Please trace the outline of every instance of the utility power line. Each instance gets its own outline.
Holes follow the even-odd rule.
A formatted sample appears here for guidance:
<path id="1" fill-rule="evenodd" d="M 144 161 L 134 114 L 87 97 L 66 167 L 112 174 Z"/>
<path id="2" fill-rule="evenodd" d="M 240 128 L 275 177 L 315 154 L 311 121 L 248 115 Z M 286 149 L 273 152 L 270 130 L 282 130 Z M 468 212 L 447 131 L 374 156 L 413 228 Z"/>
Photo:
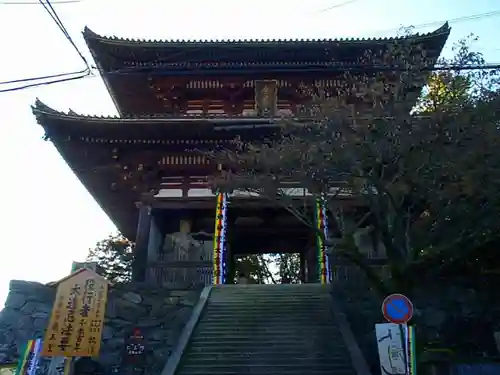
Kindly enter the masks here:
<path id="1" fill-rule="evenodd" d="M 39 5 L 39 2 L 35 1 L 30 2 L 24 1 L 0 1 L 0 5 Z M 58 1 L 53 1 L 52 4 L 69 4 L 80 3 L 84 1 L 85 0 L 60 0 Z"/>
<path id="2" fill-rule="evenodd" d="M 360 0 L 348 0 L 341 3 L 335 4 L 331 6 L 324 8 L 313 13 L 321 13 L 329 11 L 333 9 L 334 9 L 349 5 L 358 1 Z"/>
<path id="3" fill-rule="evenodd" d="M 447 22 L 450 23 L 456 23 L 463 22 L 480 19 L 493 17 L 500 16 L 500 10 L 494 10 L 496 11 L 491 11 L 472 15 L 459 17 L 447 20 L 435 21 L 413 25 L 409 27 L 416 29 L 424 28 L 434 26 L 440 26 Z M 395 28 L 375 31 L 371 31 L 370 34 L 383 34 L 391 32 L 395 32 L 399 31 L 402 27 Z M 364 33 L 362 34 L 366 35 L 369 33 Z"/>
<path id="4" fill-rule="evenodd" d="M 77 52 L 85 65 L 85 69 L 78 71 L 66 73 L 62 73 L 37 77 L 25 78 L 2 82 L 0 82 L 0 85 L 29 82 L 50 79 L 55 79 L 57 80 L 46 82 L 41 82 L 33 84 L 29 84 L 18 87 L 12 89 L 12 91 L 16 91 L 20 89 L 39 86 L 40 85 L 63 82 L 66 80 L 62 77 L 68 77 L 67 80 L 71 80 L 78 78 L 82 78 L 91 74 L 90 67 L 86 59 L 76 45 L 53 7 L 49 0 L 43 1 L 44 0 L 39 0 L 39 5 L 41 4 L 69 42 Z M 0 90 L 0 92 L 4 92 L 4 90 Z M 77 77 L 73 76 L 78 75 Z"/>
<path id="5" fill-rule="evenodd" d="M 49 0 L 39 0 L 39 2 L 44 8 L 51 17 L 63 34 L 73 47 L 76 51 L 86 66 L 86 70 L 90 70 L 88 62 L 74 42 L 72 38 L 65 27 Z"/>
<path id="6" fill-rule="evenodd" d="M 71 43 L 85 62 L 87 69 L 77 72 L 57 74 L 48 76 L 23 79 L 5 82 L 0 82 L 0 84 L 8 84 L 42 80 L 45 79 L 59 78 L 53 81 L 43 82 L 39 82 L 8 89 L 0 90 L 0 93 L 5 92 L 16 91 L 28 88 L 76 80 L 83 78 L 88 78 L 97 77 L 92 73 L 86 60 L 76 46 L 60 21 L 56 13 L 54 17 L 45 4 L 39 0 Z M 478 70 L 500 70 L 500 64 L 494 63 L 487 63 L 489 64 L 464 66 L 437 66 L 421 69 L 428 71 L 438 71 L 442 70 L 455 71 L 460 71 L 465 70 L 469 71 Z M 378 67 L 371 65 L 357 65 L 359 66 L 341 67 L 336 68 L 339 71 L 357 71 L 362 72 L 363 70 L 378 71 L 383 71 L 398 70 L 394 67 Z M 488 12 L 455 18 L 448 21 L 453 23 L 500 15 L 500 10 Z M 103 73 L 106 74 L 117 74 L 124 75 L 137 73 L 140 74 L 152 68 L 150 65 L 145 67 L 137 67 L 125 68 Z M 417 28 L 444 24 L 447 21 L 432 21 L 434 22 L 425 23 L 413 26 Z M 164 66 L 168 66 L 168 60 L 173 57 L 171 56 L 156 62 L 161 64 L 167 62 Z M 396 31 L 400 29 L 389 29 L 382 32 Z M 337 6 L 346 5 L 349 1 L 343 3 L 337 4 Z M 193 73 L 199 73 L 199 69 L 193 69 Z M 53 8 L 47 0 L 48 7 L 53 10 Z M 196 63 L 196 61 L 187 61 L 187 63 Z M 350 0 L 351 3 L 358 0 Z M 75 77 L 76 74 L 81 74 Z M 66 77 L 71 75 L 73 77 Z"/>
<path id="7" fill-rule="evenodd" d="M 483 65 L 461 65 L 437 66 L 419 69 L 422 71 L 465 71 L 488 70 L 500 70 L 500 64 L 485 64 Z M 389 66 L 380 66 L 366 65 L 352 66 L 346 67 L 341 67 L 328 71 L 347 72 L 373 72 L 396 71 L 406 71 L 407 69 Z M 89 73 L 81 76 L 67 78 L 46 82 L 42 82 L 6 89 L 0 90 L 0 93 L 16 91 L 33 87 L 36 87 L 86 78 L 96 78 L 97 76 Z M 117 71 L 107 72 L 103 72 L 106 74 L 110 74 L 131 75 L 137 72 L 137 74 L 142 74 L 145 68 L 129 69 L 126 71 L 121 72 Z M 190 73 L 195 74 L 200 74 L 200 69 L 193 69 Z"/>

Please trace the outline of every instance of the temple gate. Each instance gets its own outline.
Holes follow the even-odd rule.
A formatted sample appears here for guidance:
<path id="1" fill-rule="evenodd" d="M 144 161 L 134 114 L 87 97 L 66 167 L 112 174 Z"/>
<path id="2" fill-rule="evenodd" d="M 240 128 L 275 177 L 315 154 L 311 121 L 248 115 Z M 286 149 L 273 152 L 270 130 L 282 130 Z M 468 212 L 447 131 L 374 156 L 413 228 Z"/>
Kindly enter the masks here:
<path id="1" fill-rule="evenodd" d="M 342 84 L 344 71 L 367 71 L 360 63 L 368 52 L 386 52 L 390 45 L 403 41 L 421 46 L 430 65 L 436 61 L 449 34 L 448 24 L 431 33 L 403 38 L 353 40 L 200 42 L 160 41 L 143 41 L 104 37 L 85 28 L 84 37 L 120 116 L 98 117 L 59 112 L 37 100 L 33 108 L 37 121 L 70 167 L 121 232 L 129 239 L 135 239 L 133 274 L 135 280 L 166 285 L 173 284 L 200 285 L 225 283 L 232 279 L 232 259 L 235 254 L 266 252 L 275 245 L 301 255 L 303 282 L 327 283 L 338 278 L 336 260 L 327 256 L 325 246 L 314 230 L 308 228 L 271 202 L 237 191 L 222 194 L 213 192 L 207 181 L 221 171 L 206 155 L 206 151 L 235 147 L 235 139 L 244 142 L 258 142 L 275 135 L 282 117 L 299 115 L 310 98 L 303 94 L 305 88 L 320 87 L 333 95 Z M 334 238 L 336 230 L 322 202 L 312 202 L 316 226 L 328 238 Z M 354 216 L 364 207 L 355 196 L 341 196 L 338 204 Z M 309 195 L 298 183 L 283 187 L 297 195 L 298 200 Z M 358 104 L 363 111 L 371 110 Z"/>

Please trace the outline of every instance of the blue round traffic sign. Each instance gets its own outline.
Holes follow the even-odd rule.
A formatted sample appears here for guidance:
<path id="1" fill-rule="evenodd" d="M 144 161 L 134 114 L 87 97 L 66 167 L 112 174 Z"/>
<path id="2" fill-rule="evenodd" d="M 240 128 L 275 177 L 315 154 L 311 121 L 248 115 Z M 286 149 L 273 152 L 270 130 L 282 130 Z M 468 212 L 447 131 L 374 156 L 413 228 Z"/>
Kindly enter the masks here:
<path id="1" fill-rule="evenodd" d="M 407 323 L 411 319 L 413 315 L 413 305 L 411 301 L 405 296 L 401 294 L 392 294 L 385 298 L 382 304 L 382 311 L 384 318 L 388 321 L 392 323 L 401 324 Z"/>

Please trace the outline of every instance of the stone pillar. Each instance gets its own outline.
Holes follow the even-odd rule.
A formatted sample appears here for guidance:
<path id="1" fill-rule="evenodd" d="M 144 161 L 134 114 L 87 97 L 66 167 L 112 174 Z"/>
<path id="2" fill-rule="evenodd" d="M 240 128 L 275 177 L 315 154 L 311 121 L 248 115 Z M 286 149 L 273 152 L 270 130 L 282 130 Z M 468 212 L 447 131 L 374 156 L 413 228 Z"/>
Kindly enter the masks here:
<path id="1" fill-rule="evenodd" d="M 149 235 L 147 254 L 147 266 L 159 260 L 164 260 L 159 258 L 159 254 L 163 253 L 162 245 L 163 247 L 163 235 L 158 225 L 156 220 L 155 215 L 151 215 L 151 221 Z M 149 282 L 153 282 L 153 278 L 150 272 L 146 272 L 146 280 Z"/>
<path id="2" fill-rule="evenodd" d="M 139 205 L 139 214 L 133 261 L 132 268 L 132 279 L 135 281 L 146 281 L 149 238 L 152 217 L 151 214 L 151 207 L 146 205 Z"/>

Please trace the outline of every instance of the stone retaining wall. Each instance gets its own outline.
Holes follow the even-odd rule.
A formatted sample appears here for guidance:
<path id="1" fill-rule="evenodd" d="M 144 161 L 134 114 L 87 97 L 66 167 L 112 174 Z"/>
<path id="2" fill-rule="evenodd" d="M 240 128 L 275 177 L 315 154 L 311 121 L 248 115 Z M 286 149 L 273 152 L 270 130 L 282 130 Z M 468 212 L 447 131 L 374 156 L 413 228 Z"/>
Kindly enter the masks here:
<path id="1" fill-rule="evenodd" d="M 492 306 L 485 306 L 477 293 L 473 290 L 458 286 L 443 283 L 442 285 L 434 285 L 430 287 L 422 287 L 416 295 L 412 297 L 418 337 L 425 335 L 425 340 L 434 341 L 445 348 L 451 348 L 457 352 L 456 356 L 459 360 L 468 361 L 478 355 L 472 351 L 479 345 L 468 347 L 467 341 L 475 342 L 481 346 L 485 353 L 491 353 L 491 348 L 495 346 L 493 332 L 487 328 L 491 326 Z M 372 374 L 379 375 L 380 370 L 375 332 L 375 324 L 385 322 L 381 309 L 383 299 L 369 288 L 369 283 L 365 281 L 364 288 L 360 284 L 353 286 L 346 283 L 332 284 L 332 290 L 338 303 L 347 316 L 348 321 L 362 351 L 372 370 Z"/>
<path id="2" fill-rule="evenodd" d="M 99 361 L 106 369 L 115 368 L 121 364 L 126 341 L 133 329 L 139 328 L 145 339 L 146 353 L 145 358 L 146 374 L 160 372 L 176 343 L 185 324 L 190 317 L 193 309 L 199 298 L 200 290 L 174 290 L 134 284 L 125 284 L 110 288 L 108 299 L 101 351 Z M 27 340 L 43 337 L 55 296 L 55 288 L 38 283 L 17 280 L 10 283 L 10 291 L 4 308 L 0 313 L 0 364 L 17 360 L 20 348 Z"/>

